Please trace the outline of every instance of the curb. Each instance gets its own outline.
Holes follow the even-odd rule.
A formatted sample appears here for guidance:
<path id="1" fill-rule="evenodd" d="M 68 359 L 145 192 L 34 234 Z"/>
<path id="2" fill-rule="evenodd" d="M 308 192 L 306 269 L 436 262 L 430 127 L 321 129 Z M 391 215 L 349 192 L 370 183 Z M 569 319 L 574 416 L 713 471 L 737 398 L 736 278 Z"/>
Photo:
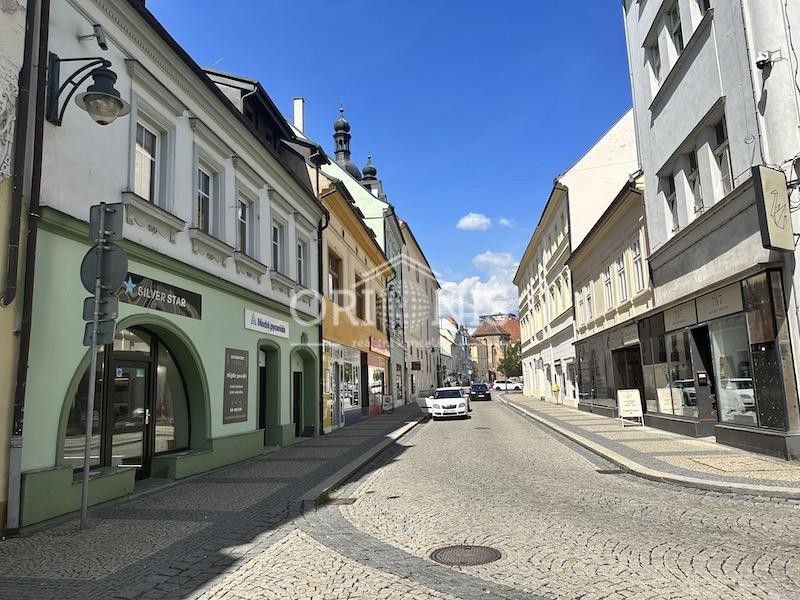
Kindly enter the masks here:
<path id="1" fill-rule="evenodd" d="M 504 404 L 576 443 L 584 448 L 605 459 L 629 473 L 648 480 L 664 483 L 674 484 L 702 490 L 776 498 L 800 500 L 800 490 L 792 488 L 720 482 L 672 474 L 646 467 L 603 446 L 561 427 L 498 395 L 498 400 Z"/>
<path id="2" fill-rule="evenodd" d="M 302 507 L 308 503 L 317 505 L 319 499 L 348 480 L 359 470 L 419 424 L 426 420 L 426 416 L 424 415 L 408 422 L 395 430 L 387 434 L 385 439 L 370 448 L 360 456 L 338 470 L 297 499 Z"/>

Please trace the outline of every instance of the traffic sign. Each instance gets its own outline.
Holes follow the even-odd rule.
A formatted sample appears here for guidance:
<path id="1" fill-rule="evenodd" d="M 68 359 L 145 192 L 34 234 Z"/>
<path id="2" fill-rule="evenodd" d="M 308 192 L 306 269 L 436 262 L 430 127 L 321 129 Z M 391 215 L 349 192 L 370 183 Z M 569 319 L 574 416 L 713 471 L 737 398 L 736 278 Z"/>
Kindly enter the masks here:
<path id="1" fill-rule="evenodd" d="M 114 320 L 118 317 L 119 307 L 119 301 L 116 296 L 106 295 L 100 297 L 98 305 L 98 320 L 102 321 L 109 320 Z M 86 321 L 94 321 L 95 299 L 93 296 L 85 298 L 83 306 L 83 319 Z"/>
<path id="2" fill-rule="evenodd" d="M 95 243 L 102 241 L 108 242 L 117 241 L 122 239 L 124 205 L 122 203 L 108 204 L 102 203 L 90 207 L 90 216 L 88 237 L 90 242 Z M 102 232 L 101 229 L 101 220 L 102 222 Z"/>
<path id="3" fill-rule="evenodd" d="M 100 268 L 99 272 L 101 288 L 105 290 L 111 290 L 111 293 L 115 292 L 125 278 L 128 270 L 128 261 L 127 254 L 117 245 L 113 243 L 96 244 L 85 255 L 80 267 L 80 278 L 86 290 L 90 293 L 94 293 L 99 262 Z"/>
<path id="4" fill-rule="evenodd" d="M 116 322 L 113 320 L 109 320 L 105 321 L 97 321 L 97 335 L 96 340 L 92 340 L 92 334 L 94 329 L 95 323 L 90 321 L 85 326 L 83 341 L 83 346 L 92 346 L 93 342 L 96 342 L 97 346 L 102 346 L 110 343 L 114 340 Z"/>

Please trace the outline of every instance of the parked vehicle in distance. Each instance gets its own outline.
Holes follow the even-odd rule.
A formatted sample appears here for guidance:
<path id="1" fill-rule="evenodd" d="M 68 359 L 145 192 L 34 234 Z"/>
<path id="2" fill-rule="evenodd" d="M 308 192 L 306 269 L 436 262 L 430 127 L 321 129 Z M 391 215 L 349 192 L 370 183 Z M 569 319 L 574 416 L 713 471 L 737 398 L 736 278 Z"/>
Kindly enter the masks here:
<path id="1" fill-rule="evenodd" d="M 424 414 L 431 414 L 431 407 L 435 394 L 435 390 L 432 389 L 427 391 L 420 390 L 417 397 L 417 403 L 419 407 Z"/>
<path id="2" fill-rule="evenodd" d="M 518 391 L 522 391 L 522 384 L 509 380 L 497 380 L 492 384 L 492 389 L 500 391 L 512 391 L 510 390 Z"/>
<path id="3" fill-rule="evenodd" d="M 444 388 L 437 388 L 430 403 L 430 413 L 434 419 L 448 417 L 467 417 L 469 409 L 469 399 L 462 396 L 460 387 L 446 387 Z"/>
<path id="4" fill-rule="evenodd" d="M 491 393 L 488 387 L 485 383 L 473 383 L 469 390 L 469 396 L 470 400 L 491 400 Z"/>

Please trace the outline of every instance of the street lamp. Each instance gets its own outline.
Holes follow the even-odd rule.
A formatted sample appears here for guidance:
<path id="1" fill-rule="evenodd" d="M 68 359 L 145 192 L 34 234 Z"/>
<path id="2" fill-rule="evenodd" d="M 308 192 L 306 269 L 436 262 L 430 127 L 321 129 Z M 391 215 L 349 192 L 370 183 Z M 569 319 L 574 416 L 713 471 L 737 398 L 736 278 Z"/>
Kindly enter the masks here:
<path id="1" fill-rule="evenodd" d="M 114 87 L 117 77 L 116 73 L 110 69 L 112 62 L 99 57 L 61 59 L 53 53 L 49 53 L 48 62 L 47 105 L 46 118 L 53 124 L 60 126 L 69 101 L 83 82 L 92 77 L 94 81 L 84 92 L 76 96 L 75 103 L 84 110 L 100 125 L 110 124 L 118 117 L 126 115 L 130 112 L 130 105 L 121 98 L 120 92 Z M 66 62 L 87 62 L 75 71 L 61 85 L 60 78 L 60 64 Z M 59 102 L 61 95 L 70 84 L 72 86 L 63 102 Z"/>

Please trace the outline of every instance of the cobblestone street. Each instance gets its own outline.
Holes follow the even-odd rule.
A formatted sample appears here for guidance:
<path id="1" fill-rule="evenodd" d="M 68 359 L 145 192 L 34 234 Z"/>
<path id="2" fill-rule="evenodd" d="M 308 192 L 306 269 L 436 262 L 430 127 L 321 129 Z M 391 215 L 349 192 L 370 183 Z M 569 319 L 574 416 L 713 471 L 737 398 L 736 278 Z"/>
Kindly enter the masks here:
<path id="1" fill-rule="evenodd" d="M 71 524 L 0 545 L 2 569 L 1 598 L 92 597 L 225 599 L 378 598 L 787 598 L 800 597 L 800 503 L 695 490 L 644 480 L 615 470 L 613 466 L 498 402 L 475 403 L 471 420 L 429 422 L 413 429 L 333 494 L 334 502 L 304 513 L 295 509 L 300 487 L 287 485 L 292 472 L 305 473 L 305 482 L 326 454 L 343 445 L 335 434 L 313 444 L 332 444 L 331 449 L 313 448 L 310 442 L 143 498 L 98 512 L 102 519 L 92 531 L 78 535 Z M 446 567 L 427 558 L 435 548 L 456 544 L 491 546 L 503 554 L 499 560 L 482 566 Z M 195 506 L 205 486 L 237 479 L 245 485 L 228 487 L 230 512 L 219 511 L 220 501 L 209 496 L 205 506 Z M 284 506 L 283 511 L 244 509 L 260 491 Z M 356 426 L 338 435 L 368 435 Z M 375 430 L 379 420 L 370 420 L 362 426 Z M 94 545 L 105 539 L 102 557 Z M 298 469 L 281 469 L 291 462 Z"/>

